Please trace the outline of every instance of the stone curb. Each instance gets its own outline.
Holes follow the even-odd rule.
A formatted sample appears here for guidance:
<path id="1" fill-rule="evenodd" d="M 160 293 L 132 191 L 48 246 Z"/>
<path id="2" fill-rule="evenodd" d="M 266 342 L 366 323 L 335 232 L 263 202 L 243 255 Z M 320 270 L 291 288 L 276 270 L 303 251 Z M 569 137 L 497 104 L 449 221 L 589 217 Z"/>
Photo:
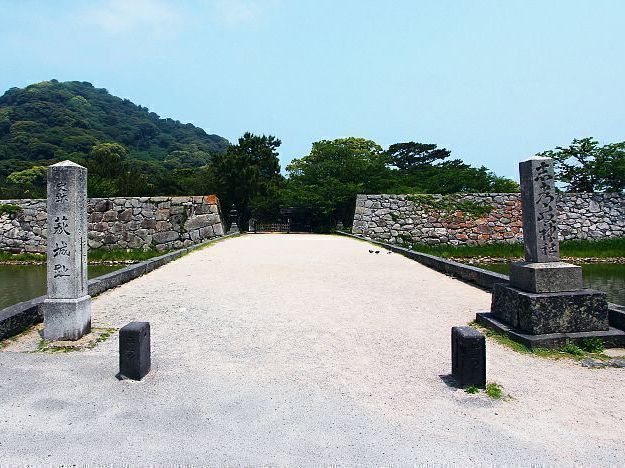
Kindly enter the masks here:
<path id="1" fill-rule="evenodd" d="M 435 256 L 414 251 L 395 245 L 369 239 L 343 231 L 336 231 L 337 234 L 365 241 L 382 247 L 416 261 L 435 270 L 455 277 L 465 282 L 474 284 L 489 291 L 492 290 L 495 283 L 509 283 L 509 276 L 476 267 L 445 259 Z M 625 306 L 611 303 L 608 304 L 609 314 L 609 326 L 625 331 Z"/>
<path id="2" fill-rule="evenodd" d="M 207 241 L 171 252 L 139 263 L 133 264 L 110 273 L 89 280 L 88 294 L 94 297 L 108 290 L 126 283 L 158 268 L 188 253 L 220 240 L 237 236 L 230 234 L 211 239 Z M 0 341 L 20 333 L 33 325 L 44 321 L 39 305 L 45 300 L 46 296 L 41 296 L 36 298 L 16 304 L 0 310 Z"/>

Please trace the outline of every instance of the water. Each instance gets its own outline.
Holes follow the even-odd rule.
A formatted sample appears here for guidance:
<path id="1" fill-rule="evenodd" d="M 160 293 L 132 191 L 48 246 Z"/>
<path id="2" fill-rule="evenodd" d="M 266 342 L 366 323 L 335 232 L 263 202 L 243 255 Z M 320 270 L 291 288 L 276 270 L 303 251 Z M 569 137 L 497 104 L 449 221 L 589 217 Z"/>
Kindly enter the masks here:
<path id="1" fill-rule="evenodd" d="M 595 289 L 601 291 L 606 292 L 609 302 L 625 305 L 625 264 L 597 263 L 595 264 L 586 264 L 582 265 L 584 283 L 587 288 Z M 509 263 L 495 263 L 493 264 L 480 264 L 476 266 L 500 273 L 509 274 Z"/>
<path id="2" fill-rule="evenodd" d="M 6 265 L 2 264 L 0 267 L 0 309 L 7 307 L 16 303 L 28 300 L 46 294 L 46 265 Z M 90 279 L 116 270 L 124 266 L 122 265 L 88 265 L 88 275 Z"/>

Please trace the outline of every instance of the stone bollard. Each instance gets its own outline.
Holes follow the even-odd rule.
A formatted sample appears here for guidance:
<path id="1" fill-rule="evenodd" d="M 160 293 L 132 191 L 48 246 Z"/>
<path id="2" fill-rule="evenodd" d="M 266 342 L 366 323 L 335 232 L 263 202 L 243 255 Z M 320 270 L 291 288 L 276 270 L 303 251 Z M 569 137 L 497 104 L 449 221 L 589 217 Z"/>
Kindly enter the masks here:
<path id="1" fill-rule="evenodd" d="M 474 328 L 466 326 L 460 327 L 452 327 L 451 339 L 452 355 L 452 375 L 457 381 L 460 387 L 474 386 L 480 388 L 485 388 L 486 384 L 486 351 L 485 336 Z"/>
<path id="2" fill-rule="evenodd" d="M 121 380 L 125 379 L 140 380 L 147 375 L 150 370 L 151 365 L 150 334 L 150 326 L 149 322 L 131 322 L 119 330 L 119 364 L 120 370 L 117 377 Z"/>
<path id="3" fill-rule="evenodd" d="M 87 169 L 70 161 L 64 161 L 48 167 L 47 184 L 47 297 L 42 305 L 44 321 L 44 339 L 49 340 L 77 340 L 91 331 L 91 299 L 88 294 L 87 269 Z"/>

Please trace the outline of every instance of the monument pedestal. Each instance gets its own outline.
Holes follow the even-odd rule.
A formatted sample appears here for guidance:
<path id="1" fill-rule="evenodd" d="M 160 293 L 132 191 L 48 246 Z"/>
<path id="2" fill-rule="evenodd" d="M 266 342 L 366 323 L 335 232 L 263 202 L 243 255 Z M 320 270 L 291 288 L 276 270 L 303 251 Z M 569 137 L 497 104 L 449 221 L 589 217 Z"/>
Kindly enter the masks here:
<path id="1" fill-rule="evenodd" d="M 581 267 L 564 262 L 519 262 L 510 264 L 510 284 L 514 287 L 523 290 L 538 293 L 545 293 L 575 291 L 583 288 L 583 284 L 582 271 Z"/>
<path id="2" fill-rule="evenodd" d="M 495 284 L 493 291 L 491 311 L 494 316 L 518 330 L 525 333 L 537 335 L 541 334 L 598 331 L 605 331 L 609 330 L 608 317 L 608 307 L 605 293 L 588 289 L 582 289 L 575 291 L 552 293 L 537 293 L 525 291 L 503 284 Z"/>
<path id="3" fill-rule="evenodd" d="M 77 340 L 91 331 L 91 297 L 87 295 L 83 297 L 75 299 L 45 299 L 42 305 L 44 320 L 44 340 Z"/>

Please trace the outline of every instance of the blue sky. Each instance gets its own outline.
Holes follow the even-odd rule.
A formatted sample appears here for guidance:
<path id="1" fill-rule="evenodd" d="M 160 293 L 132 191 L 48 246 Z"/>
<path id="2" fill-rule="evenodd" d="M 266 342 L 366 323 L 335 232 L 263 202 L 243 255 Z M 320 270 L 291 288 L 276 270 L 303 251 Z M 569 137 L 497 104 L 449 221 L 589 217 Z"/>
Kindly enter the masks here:
<path id="1" fill-rule="evenodd" d="M 359 135 L 384 145 L 411 140 L 438 144 L 452 150 L 452 155 L 475 165 L 485 165 L 499 174 L 517 178 L 517 162 L 542 150 L 568 144 L 575 137 L 593 136 L 606 143 L 625 140 L 625 0 L 433 0 L 429 1 L 273 0 L 47 0 L 0 0 L 0 90 L 49 79 L 87 81 L 151 109 L 160 115 L 192 123 L 234 141 L 246 130 L 275 135 L 282 139 L 281 164 L 308 153 L 312 141 Z"/>

